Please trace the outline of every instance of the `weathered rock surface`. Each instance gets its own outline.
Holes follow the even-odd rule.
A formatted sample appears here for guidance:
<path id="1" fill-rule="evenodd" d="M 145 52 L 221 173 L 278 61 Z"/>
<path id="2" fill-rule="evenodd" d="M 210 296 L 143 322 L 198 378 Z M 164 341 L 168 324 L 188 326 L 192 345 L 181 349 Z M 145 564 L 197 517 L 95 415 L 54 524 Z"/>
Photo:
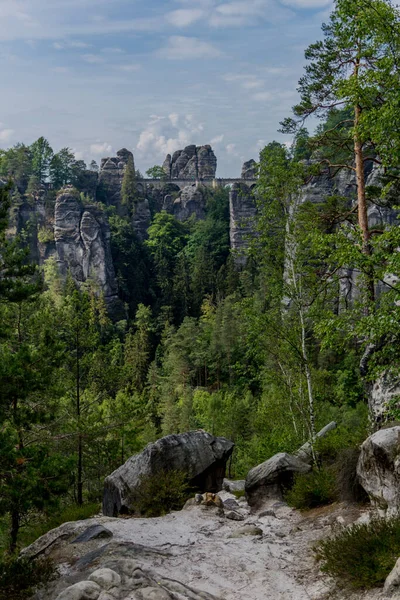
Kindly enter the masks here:
<path id="1" fill-rule="evenodd" d="M 395 566 L 387 578 L 385 582 L 383 593 L 384 593 L 384 597 L 389 598 L 400 598 L 400 557 L 397 561 Z"/>
<path id="2" fill-rule="evenodd" d="M 82 543 L 90 541 L 96 539 L 107 539 L 112 537 L 112 533 L 106 528 L 100 524 L 95 524 L 90 526 L 83 532 L 78 535 L 73 541 L 73 543 Z"/>
<path id="3" fill-rule="evenodd" d="M 121 198 L 121 190 L 122 182 L 126 165 L 130 156 L 133 158 L 133 154 L 125 148 L 118 151 L 116 157 L 108 157 L 101 160 L 99 176 L 98 194 L 100 199 L 109 205 L 120 206 Z"/>
<path id="4" fill-rule="evenodd" d="M 110 232 L 108 224 L 100 210 L 95 205 L 84 205 L 81 201 L 77 192 L 71 187 L 66 186 L 58 195 L 55 206 L 54 233 L 57 256 L 57 260 L 61 274 L 65 277 L 69 271 L 75 282 L 79 285 L 90 279 L 95 285 L 99 293 L 103 295 L 110 312 L 114 316 L 123 315 L 122 305 L 118 298 L 118 290 L 110 248 Z"/>
<path id="5" fill-rule="evenodd" d="M 132 220 L 132 226 L 136 234 L 141 241 L 143 241 L 147 238 L 147 234 L 151 221 L 151 213 L 148 200 L 146 199 L 139 199 L 135 204 L 133 209 Z"/>
<path id="6" fill-rule="evenodd" d="M 245 266 L 247 261 L 247 251 L 250 241 L 255 235 L 255 228 L 256 206 L 254 195 L 246 184 L 234 183 L 229 193 L 230 211 L 230 234 L 231 248 L 233 251 L 233 255 L 236 266 L 240 268 Z"/>
<path id="7" fill-rule="evenodd" d="M 79 582 L 92 582 L 102 588 L 97 600 L 142 600 L 158 593 L 165 594 L 160 598 L 170 600 L 168 593 L 175 600 L 209 600 L 214 597 L 226 600 L 303 600 L 307 598 L 314 600 L 362 600 L 379 600 L 382 590 L 361 591 L 351 594 L 333 588 L 332 581 L 319 571 L 312 548 L 318 540 L 326 538 L 332 531 L 332 524 L 339 519 L 347 525 L 359 520 L 361 507 L 338 504 L 303 515 L 280 502 L 266 507 L 274 510 L 277 518 L 260 518 L 253 514 L 241 522 L 222 517 L 213 508 L 195 505 L 189 510 L 171 513 L 161 518 L 149 519 L 116 519 L 103 517 L 68 524 L 69 537 L 65 525 L 45 535 L 34 544 L 35 550 L 27 548 L 25 556 L 36 556 L 39 549 L 59 566 L 58 577 L 36 593 L 32 600 L 55 600 L 62 593 Z M 98 539 L 79 544 L 74 543 L 77 534 L 96 522 L 103 525 L 113 533 L 112 541 Z M 257 535 L 243 535 L 242 526 L 251 528 L 245 531 Z M 229 537 L 238 531 L 238 537 Z"/>
<path id="8" fill-rule="evenodd" d="M 263 463 L 250 470 L 246 478 L 245 489 L 248 502 L 253 509 L 259 509 L 267 500 L 274 499 L 282 499 L 284 488 L 289 486 L 292 482 L 294 473 L 308 473 L 312 467 L 295 456 L 285 453 L 280 453 L 275 455 Z"/>
<path id="9" fill-rule="evenodd" d="M 235 492 L 243 492 L 245 488 L 245 480 L 230 480 L 226 478 L 225 478 L 223 482 L 223 489 L 227 491 L 232 493 Z"/>
<path id="10" fill-rule="evenodd" d="M 189 145 L 185 149 L 176 151 L 172 156 L 168 154 L 163 164 L 163 168 L 169 179 L 191 179 L 195 180 L 210 179 L 214 179 L 217 166 L 217 159 L 210 145 L 201 146 Z"/>
<path id="11" fill-rule="evenodd" d="M 205 188 L 194 184 L 190 186 L 187 186 L 181 191 L 179 195 L 172 203 L 170 211 L 177 220 L 181 221 L 185 221 L 193 215 L 199 220 L 203 220 L 206 215 L 206 199 Z"/>
<path id="12" fill-rule="evenodd" d="M 373 504 L 377 508 L 389 516 L 396 514 L 400 509 L 400 426 L 380 430 L 369 437 L 361 446 L 361 452 L 357 468 L 357 473 L 362 486 L 368 494 Z"/>
<path id="13" fill-rule="evenodd" d="M 135 492 L 142 476 L 156 475 L 165 471 L 174 470 L 182 471 L 186 473 L 191 485 L 205 491 L 216 492 L 222 489 L 222 484 L 225 473 L 226 464 L 234 448 L 234 444 L 228 440 L 221 437 L 217 438 L 203 431 L 192 431 L 187 433 L 167 436 L 147 446 L 141 453 L 132 457 L 123 465 L 106 478 L 104 487 L 103 506 L 103 514 L 109 516 L 115 516 L 121 513 L 135 511 Z"/>
<path id="14" fill-rule="evenodd" d="M 243 179 L 251 180 L 256 178 L 257 176 L 257 164 L 255 160 L 251 159 L 243 164 L 241 176 L 242 180 Z"/>

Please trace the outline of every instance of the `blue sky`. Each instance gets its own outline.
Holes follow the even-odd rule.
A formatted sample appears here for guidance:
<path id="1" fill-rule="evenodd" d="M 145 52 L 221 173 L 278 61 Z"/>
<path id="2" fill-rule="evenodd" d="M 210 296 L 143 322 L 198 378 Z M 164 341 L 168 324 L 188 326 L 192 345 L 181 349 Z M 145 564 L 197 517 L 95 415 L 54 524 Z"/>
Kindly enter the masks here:
<path id="1" fill-rule="evenodd" d="M 80 157 L 88 161 L 110 155 L 123 146 L 133 150 L 137 167 L 144 171 L 151 166 L 162 162 L 166 154 L 191 143 L 202 144 L 211 143 L 218 156 L 218 176 L 238 176 L 244 159 L 257 158 L 260 147 L 273 140 L 287 141 L 286 137 L 278 133 L 279 121 L 290 114 L 291 106 L 297 101 L 296 86 L 304 65 L 303 53 L 308 44 L 321 38 L 321 24 L 328 16 L 332 0 L 0 0 L 0 58 L 1 80 L 0 107 L 0 147 L 6 148 L 20 141 L 29 144 L 42 135 L 46 136 L 55 150 L 68 146 Z"/>

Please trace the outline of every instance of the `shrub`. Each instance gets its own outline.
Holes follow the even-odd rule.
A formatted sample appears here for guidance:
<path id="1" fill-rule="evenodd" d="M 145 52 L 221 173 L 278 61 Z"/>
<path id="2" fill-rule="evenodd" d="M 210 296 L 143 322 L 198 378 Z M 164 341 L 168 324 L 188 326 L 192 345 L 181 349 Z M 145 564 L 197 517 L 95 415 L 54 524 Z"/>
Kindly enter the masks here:
<path id="1" fill-rule="evenodd" d="M 308 474 L 295 476 L 294 484 L 291 489 L 286 492 L 285 498 L 289 505 L 299 509 L 303 509 L 312 508 L 331 503 L 337 499 L 336 484 L 335 477 L 331 470 L 323 468 L 319 470 L 315 470 Z"/>
<path id="2" fill-rule="evenodd" d="M 54 233 L 53 229 L 44 227 L 40 227 L 38 231 L 38 239 L 40 243 L 44 243 L 53 242 L 55 238 L 54 237 Z"/>
<path id="3" fill-rule="evenodd" d="M 156 517 L 164 515 L 173 510 L 181 510 L 186 501 L 191 496 L 191 491 L 189 488 L 186 474 L 183 471 L 171 470 L 148 476 L 142 476 L 138 487 L 135 491 L 130 500 L 130 504 L 135 507 L 135 511 L 146 517 Z"/>
<path id="4" fill-rule="evenodd" d="M 52 578 L 54 571 L 54 566 L 48 559 L 44 560 L 36 560 L 36 561 L 9 556 L 0 561 L 0 600 L 24 600 L 30 598 L 37 587 L 48 582 Z"/>
<path id="5" fill-rule="evenodd" d="M 345 586 L 353 588 L 372 588 L 383 584 L 400 555 L 400 516 L 390 520 L 376 519 L 367 524 L 357 524 L 340 532 L 333 537 L 320 542 L 315 549 L 317 559 L 321 561 L 321 570 L 331 576 L 337 579 L 339 584 Z"/>

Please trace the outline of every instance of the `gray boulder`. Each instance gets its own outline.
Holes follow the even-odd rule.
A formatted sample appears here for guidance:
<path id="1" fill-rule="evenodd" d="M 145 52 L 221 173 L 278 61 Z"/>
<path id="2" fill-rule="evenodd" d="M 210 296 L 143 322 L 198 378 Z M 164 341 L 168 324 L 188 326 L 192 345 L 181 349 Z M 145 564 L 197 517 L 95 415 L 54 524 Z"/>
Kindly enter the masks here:
<path id="1" fill-rule="evenodd" d="M 203 491 L 214 492 L 220 491 L 225 474 L 226 464 L 234 448 L 234 443 L 222 437 L 217 438 L 206 432 L 199 430 L 186 433 L 169 435 L 153 443 L 148 444 L 142 452 L 132 457 L 123 465 L 106 478 L 104 486 L 103 505 L 103 514 L 107 516 L 116 516 L 124 513 L 135 512 L 134 497 L 142 476 L 151 476 L 171 470 L 181 471 L 187 474 L 190 485 Z"/>
<path id="2" fill-rule="evenodd" d="M 369 437 L 361 446 L 361 452 L 357 468 L 359 482 L 368 494 L 374 506 L 389 516 L 397 514 L 400 509 L 400 426 L 380 430 Z"/>
<path id="3" fill-rule="evenodd" d="M 223 482 L 223 489 L 227 491 L 232 493 L 237 492 L 243 492 L 245 489 L 245 480 L 237 480 L 235 481 L 225 478 Z"/>
<path id="4" fill-rule="evenodd" d="M 246 479 L 245 490 L 248 502 L 251 507 L 256 509 L 262 506 L 265 501 L 271 499 L 282 499 L 284 488 L 290 486 L 293 480 L 293 473 L 308 473 L 312 467 L 295 456 L 285 453 L 280 453 L 275 455 L 263 463 L 249 471 Z"/>
<path id="5" fill-rule="evenodd" d="M 110 530 L 99 524 L 95 524 L 88 527 L 85 531 L 81 533 L 74 539 L 72 543 L 83 543 L 97 539 L 104 539 L 111 538 L 113 534 Z"/>

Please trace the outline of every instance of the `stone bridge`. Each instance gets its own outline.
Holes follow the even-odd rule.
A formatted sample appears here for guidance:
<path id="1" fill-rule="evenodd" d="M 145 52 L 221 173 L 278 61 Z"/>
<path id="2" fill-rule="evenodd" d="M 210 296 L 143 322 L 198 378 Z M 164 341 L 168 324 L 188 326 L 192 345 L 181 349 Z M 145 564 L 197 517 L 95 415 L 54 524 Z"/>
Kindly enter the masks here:
<path id="1" fill-rule="evenodd" d="M 221 188 L 237 183 L 238 184 L 243 184 L 252 189 L 257 183 L 257 179 L 231 178 L 221 178 L 197 180 L 191 179 L 144 179 L 137 179 L 137 185 L 142 187 L 142 191 L 146 191 L 149 186 L 160 190 L 167 187 L 171 191 L 176 191 L 181 190 L 185 187 L 193 185 L 199 186 L 203 186 L 214 189 Z"/>

